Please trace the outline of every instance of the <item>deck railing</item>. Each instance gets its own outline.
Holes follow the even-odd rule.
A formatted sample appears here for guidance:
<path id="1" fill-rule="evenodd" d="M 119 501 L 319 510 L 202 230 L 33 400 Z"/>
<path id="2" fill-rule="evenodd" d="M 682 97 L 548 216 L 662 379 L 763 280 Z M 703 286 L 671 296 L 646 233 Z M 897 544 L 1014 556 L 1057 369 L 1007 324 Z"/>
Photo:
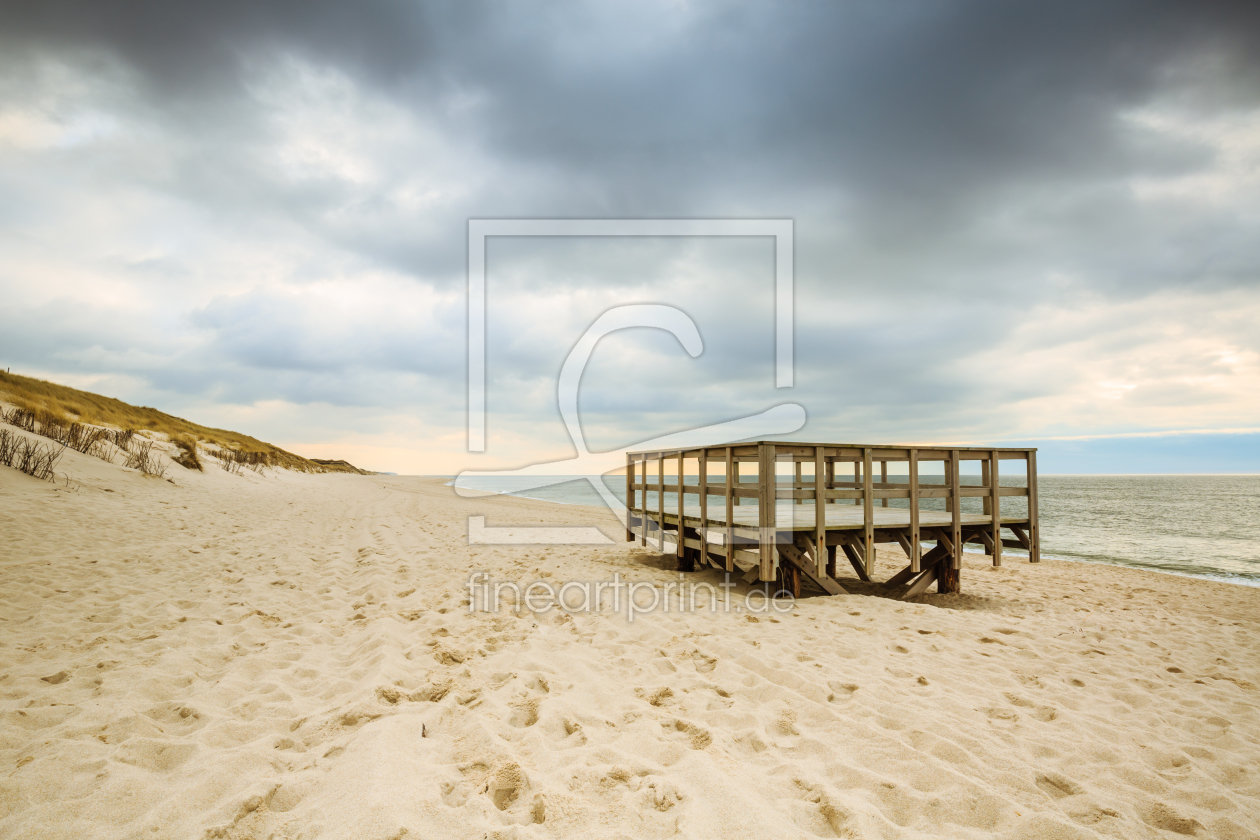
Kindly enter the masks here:
<path id="1" fill-rule="evenodd" d="M 727 570 L 733 570 L 737 539 L 736 508 L 751 499 L 758 507 L 757 541 L 761 580 L 773 580 L 777 564 L 776 544 L 782 539 L 775 522 L 778 502 L 814 503 L 814 545 L 827 546 L 825 505 L 849 502 L 862 506 L 862 556 L 871 559 L 876 538 L 875 506 L 888 507 L 890 499 L 907 499 L 910 521 L 897 538 L 910 556 L 910 568 L 918 572 L 923 538 L 944 544 L 958 569 L 963 541 L 962 499 L 979 497 L 988 520 L 987 534 L 970 527 L 972 539 L 978 532 L 995 565 L 1002 564 L 1002 546 L 1027 548 L 1031 562 L 1039 561 L 1036 448 L 985 447 L 926 447 L 889 445 L 817 444 L 760 441 L 732 445 L 627 453 L 626 500 L 631 519 L 640 523 L 639 537 L 646 545 L 654 513 L 659 549 L 665 551 L 665 516 L 673 517 L 677 535 L 675 548 L 681 559 L 688 541 L 684 537 L 684 499 L 688 494 L 698 496 L 701 550 L 709 551 L 707 531 L 723 531 Z M 920 501 L 941 498 L 950 517 L 950 527 L 920 528 Z M 1002 485 L 1002 461 L 1021 462 L 1026 486 Z M 1013 522 L 1002 514 L 1002 498 L 1027 497 L 1027 514 Z M 980 462 L 980 485 L 962 483 L 961 464 L 965 461 Z M 943 483 L 922 481 L 924 465 L 939 462 Z M 717 496 L 723 506 L 720 528 L 711 528 L 711 498 Z M 890 464 L 905 464 L 905 481 L 890 481 Z M 674 492 L 676 510 L 664 510 L 665 495 Z M 779 480 L 779 466 L 793 464 L 786 481 Z M 657 508 L 649 508 L 648 493 L 656 491 Z M 755 477 L 740 472 L 749 464 L 755 465 Z M 1002 527 L 1010 529 L 1016 539 L 1003 539 Z M 673 467 L 673 477 L 666 481 L 666 467 Z M 627 532 L 627 540 L 636 539 L 633 526 Z"/>

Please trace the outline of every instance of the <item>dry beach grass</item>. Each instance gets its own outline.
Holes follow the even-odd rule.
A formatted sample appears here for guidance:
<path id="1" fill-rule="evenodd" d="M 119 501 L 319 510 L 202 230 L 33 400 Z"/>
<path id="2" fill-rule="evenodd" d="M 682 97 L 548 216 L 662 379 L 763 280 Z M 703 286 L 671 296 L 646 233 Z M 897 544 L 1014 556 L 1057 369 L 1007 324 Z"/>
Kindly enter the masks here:
<path id="1" fill-rule="evenodd" d="M 468 612 L 468 575 L 477 568 L 500 580 L 678 580 L 668 558 L 627 543 L 608 512 L 505 497 L 462 499 L 438 479 L 374 476 L 179 470 L 160 480 L 68 450 L 60 467 L 74 477 L 68 486 L 0 470 L 0 837 L 101 838 L 701 837 L 1040 838 L 1260 837 L 1259 590 L 1113 567 L 1055 562 L 990 569 L 978 557 L 963 571 L 964 594 L 898 602 L 871 594 L 806 599 L 784 614 L 656 612 L 650 615 Z M 616 539 L 609 546 L 468 546 L 467 517 L 478 513 L 491 525 L 597 524 Z M 885 577 L 895 569 L 891 553 L 880 562 Z"/>

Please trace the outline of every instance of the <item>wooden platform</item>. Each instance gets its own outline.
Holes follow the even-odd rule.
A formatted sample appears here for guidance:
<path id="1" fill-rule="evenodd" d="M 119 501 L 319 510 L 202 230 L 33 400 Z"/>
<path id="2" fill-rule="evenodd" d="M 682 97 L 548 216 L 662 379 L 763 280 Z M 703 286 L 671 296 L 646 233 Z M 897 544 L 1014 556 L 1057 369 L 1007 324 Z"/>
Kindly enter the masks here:
<path id="1" fill-rule="evenodd" d="M 680 570 L 694 569 L 697 562 L 732 572 L 741 571 L 748 581 L 772 582 L 799 596 L 801 574 L 832 595 L 845 592 L 836 579 L 836 552 L 841 550 L 859 578 L 870 581 L 876 543 L 900 544 L 909 562 L 888 584 L 907 587 L 904 596 L 921 593 L 934 581 L 941 592 L 958 592 L 963 546 L 970 542 L 982 544 L 996 566 L 1001 564 L 1003 546 L 1027 549 L 1031 562 L 1040 560 L 1035 449 L 790 443 L 765 441 L 700 449 L 627 454 L 628 540 L 653 541 L 665 552 L 667 540 L 678 558 Z M 1023 461 L 1024 486 L 1002 485 L 1001 461 Z M 961 461 L 980 461 L 981 486 L 963 485 L 960 475 Z M 922 463 L 940 460 L 944 483 L 921 482 Z M 1013 495 L 1027 498 L 1026 513 L 1002 512 L 1002 499 Z M 962 498 L 981 498 L 983 513 L 962 512 Z M 906 480 L 891 482 L 889 464 L 906 463 Z M 944 499 L 945 511 L 922 508 L 922 500 Z M 756 480 L 741 475 L 741 464 L 755 463 Z M 660 502 L 670 492 L 676 498 L 662 510 Z M 890 507 L 891 499 L 905 499 L 908 507 Z M 649 481 L 649 465 L 655 466 L 655 482 Z M 935 543 L 924 553 L 923 542 Z M 667 481 L 666 468 L 675 468 Z"/>

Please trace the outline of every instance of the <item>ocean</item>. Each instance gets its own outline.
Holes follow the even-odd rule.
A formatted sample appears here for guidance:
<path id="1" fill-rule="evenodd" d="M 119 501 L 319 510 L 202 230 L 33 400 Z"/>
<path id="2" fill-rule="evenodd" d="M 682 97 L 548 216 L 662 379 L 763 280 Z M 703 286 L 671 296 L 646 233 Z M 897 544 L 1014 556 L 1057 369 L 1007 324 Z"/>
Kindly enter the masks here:
<path id="1" fill-rule="evenodd" d="M 1043 556 L 1074 561 L 1107 563 L 1260 587 L 1260 475 L 1079 476 L 1042 475 L 1039 480 Z M 519 489 L 537 479 L 513 477 L 465 477 L 457 481 L 459 486 L 504 493 L 563 504 L 601 505 L 599 495 L 584 476 L 557 476 L 551 486 L 525 490 Z M 616 475 L 600 477 L 617 498 L 624 498 L 625 478 Z M 1002 509 L 1014 512 L 1025 502 L 1021 497 L 1005 497 Z M 980 511 L 981 499 L 964 498 L 964 510 Z M 676 504 L 676 493 L 665 493 L 666 509 Z M 922 506 L 943 509 L 943 500 L 930 500 Z M 979 484 L 978 476 L 962 476 L 963 483 Z M 685 501 L 695 505 L 699 499 L 689 493 Z M 1018 484 L 1020 480 L 1004 477 L 1003 484 Z M 1024 552 L 1007 549 L 1006 554 L 1018 556 Z M 892 500 L 895 506 L 906 506 L 905 500 Z M 649 502 L 655 504 L 655 493 L 649 493 Z M 942 481 L 925 475 L 923 481 Z"/>

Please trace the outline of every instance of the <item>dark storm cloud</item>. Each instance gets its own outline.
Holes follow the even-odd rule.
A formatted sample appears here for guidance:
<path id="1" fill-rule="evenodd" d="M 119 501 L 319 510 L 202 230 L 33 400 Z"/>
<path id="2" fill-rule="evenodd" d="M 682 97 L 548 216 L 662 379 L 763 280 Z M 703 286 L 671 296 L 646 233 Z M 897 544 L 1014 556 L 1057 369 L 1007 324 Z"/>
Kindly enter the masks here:
<path id="1" fill-rule="evenodd" d="M 288 52 L 340 68 L 503 156 L 554 169 L 553 196 L 483 196 L 473 211 L 501 212 L 502 208 L 619 214 L 728 210 L 731 201 L 784 213 L 798 208 L 800 192 L 822 189 L 839 201 L 861 201 L 861 219 L 899 237 L 911 229 L 953 227 L 938 214 L 951 208 L 973 209 L 994 189 L 1062 178 L 1111 177 L 1128 169 L 1175 170 L 1202 160 L 1203 149 L 1137 145 L 1116 126 L 1116 110 L 1143 103 L 1166 87 L 1210 82 L 1216 106 L 1255 102 L 1260 43 L 1260 8 L 1246 3 L 970 3 L 710 4 L 700 6 L 438 3 L 230 2 L 213 4 L 48 2 L 8 4 L 4 29 L 10 47 L 109 50 L 130 63 L 169 104 L 239 95 L 252 61 Z M 463 111 L 450 105 L 462 95 L 477 103 Z M 1220 60 L 1196 70 L 1195 62 L 1209 56 Z"/>

